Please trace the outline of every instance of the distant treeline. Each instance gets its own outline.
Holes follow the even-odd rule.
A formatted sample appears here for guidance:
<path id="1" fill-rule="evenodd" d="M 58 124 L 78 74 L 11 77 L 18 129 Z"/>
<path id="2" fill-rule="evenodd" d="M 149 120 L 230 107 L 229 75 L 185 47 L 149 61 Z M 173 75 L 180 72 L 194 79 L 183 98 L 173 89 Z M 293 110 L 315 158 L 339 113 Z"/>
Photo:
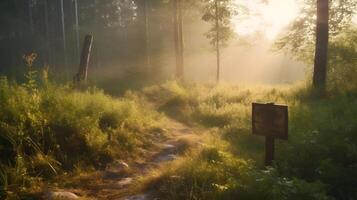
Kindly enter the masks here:
<path id="1" fill-rule="evenodd" d="M 79 56 L 83 39 L 86 34 L 93 34 L 95 48 L 93 49 L 92 66 L 97 67 L 114 64 L 120 60 L 120 64 L 131 63 L 131 65 L 144 67 L 147 55 L 147 38 L 150 37 L 150 46 L 151 54 L 164 49 L 163 41 L 167 39 L 172 41 L 172 17 L 172 4 L 163 1 L 127 0 L 43 0 L 1 0 L 0 5 L 0 72 L 7 75 L 16 73 L 19 69 L 24 68 L 22 57 L 25 53 L 35 52 L 39 55 L 36 66 L 49 65 L 54 71 L 63 72 L 75 69 L 79 62 Z"/>

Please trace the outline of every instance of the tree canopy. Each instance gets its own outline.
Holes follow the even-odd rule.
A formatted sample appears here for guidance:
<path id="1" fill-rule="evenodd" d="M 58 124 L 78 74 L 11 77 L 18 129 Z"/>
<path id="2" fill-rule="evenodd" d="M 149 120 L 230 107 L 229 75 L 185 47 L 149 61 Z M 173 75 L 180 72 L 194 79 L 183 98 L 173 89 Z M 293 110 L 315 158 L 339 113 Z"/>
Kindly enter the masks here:
<path id="1" fill-rule="evenodd" d="M 298 59 L 310 62 L 312 62 L 314 50 L 316 28 L 316 0 L 302 0 L 301 3 L 302 5 L 301 10 L 298 16 L 291 24 L 287 30 L 280 38 L 276 43 L 277 49 L 281 50 L 285 50 L 290 52 Z M 357 6 L 357 2 L 354 0 L 329 0 L 329 6 L 330 4 L 329 13 L 329 32 L 331 40 L 339 34 L 349 26 L 351 22 L 353 16 L 356 12 Z"/>

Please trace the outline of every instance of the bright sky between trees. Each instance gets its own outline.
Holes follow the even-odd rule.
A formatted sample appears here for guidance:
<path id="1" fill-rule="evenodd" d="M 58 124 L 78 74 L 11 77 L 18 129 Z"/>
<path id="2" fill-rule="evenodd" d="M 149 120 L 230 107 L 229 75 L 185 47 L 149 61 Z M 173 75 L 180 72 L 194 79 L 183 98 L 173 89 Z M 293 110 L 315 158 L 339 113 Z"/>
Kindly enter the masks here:
<path id="1" fill-rule="evenodd" d="M 270 0 L 266 3 L 262 3 L 262 0 L 235 0 L 237 4 L 244 5 L 248 8 L 249 14 L 246 18 L 238 15 L 233 21 L 235 25 L 236 32 L 240 35 L 249 35 L 258 32 L 264 33 L 267 38 L 271 40 L 275 39 L 280 32 L 289 25 L 290 22 L 298 15 L 299 11 L 299 6 L 296 0 Z"/>

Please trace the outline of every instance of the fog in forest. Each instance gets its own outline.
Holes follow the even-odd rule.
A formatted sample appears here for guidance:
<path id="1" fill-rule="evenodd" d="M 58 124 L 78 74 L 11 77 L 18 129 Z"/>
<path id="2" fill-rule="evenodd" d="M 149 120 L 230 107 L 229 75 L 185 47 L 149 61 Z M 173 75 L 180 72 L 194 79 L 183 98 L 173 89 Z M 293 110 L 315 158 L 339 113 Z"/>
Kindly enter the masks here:
<path id="1" fill-rule="evenodd" d="M 1 22 L 5 28 L 0 37 L 1 64 L 0 73 L 20 80 L 26 69 L 22 57 L 26 54 L 32 52 L 37 53 L 38 57 L 33 67 L 37 69 L 48 68 L 51 74 L 60 80 L 71 80 L 78 67 L 84 36 L 90 34 L 94 36 L 93 48 L 89 68 L 89 79 L 105 87 L 109 85 L 147 80 L 158 82 L 167 81 L 175 76 L 175 52 L 173 20 L 173 8 L 171 3 L 165 3 L 138 1 L 67 1 L 23 1 L 16 4 L 5 0 L 1 5 L 3 10 Z M 243 9 L 239 10 L 235 18 L 230 19 L 233 35 L 225 47 L 221 47 L 221 81 L 238 83 L 271 84 L 288 84 L 304 80 L 306 72 L 309 68 L 305 63 L 296 61 L 292 56 L 276 49 L 275 42 L 282 35 L 294 16 L 287 17 L 282 22 L 278 12 L 279 6 L 283 6 L 282 15 L 287 15 L 291 9 L 296 12 L 296 5 L 289 1 L 274 0 L 269 3 L 236 1 Z M 217 72 L 215 50 L 206 35 L 210 29 L 211 25 L 202 19 L 202 6 L 195 3 L 187 3 L 183 8 L 183 54 L 185 79 L 191 81 L 214 81 Z"/>
<path id="2" fill-rule="evenodd" d="M 261 34 L 248 39 L 249 39 L 248 43 L 238 40 L 234 41 L 226 48 L 222 52 L 222 72 L 221 76 L 223 81 L 238 83 L 275 84 L 281 84 L 292 83 L 305 79 L 306 64 L 296 61 L 290 56 L 283 53 L 275 52 L 272 46 L 272 41 L 266 39 Z M 188 53 L 186 65 L 186 72 L 189 79 L 205 81 L 209 80 L 214 81 L 216 70 L 216 60 L 214 52 L 209 49 L 198 53 Z"/>
<path id="3" fill-rule="evenodd" d="M 234 30 L 234 35 L 226 47 L 222 48 L 221 57 L 221 80 L 225 82 L 251 84 L 290 84 L 305 80 L 306 72 L 310 70 L 311 66 L 304 62 L 299 61 L 287 52 L 279 51 L 276 47 L 275 43 L 281 35 L 284 35 L 286 29 L 295 15 L 281 22 L 273 18 L 280 16 L 277 12 L 273 17 L 265 19 L 259 12 L 271 5 L 274 6 L 264 14 L 267 15 L 274 11 L 270 10 L 282 5 L 275 5 L 281 1 L 274 1 L 269 4 L 255 3 L 246 5 L 247 7 L 252 6 L 253 11 L 242 16 L 238 16 L 232 19 L 232 26 Z M 184 13 L 183 27 L 184 31 L 184 67 L 185 79 L 189 81 L 200 82 L 215 81 L 216 71 L 216 57 L 214 49 L 210 44 L 205 34 L 209 29 L 209 24 L 200 19 L 200 13 L 189 7 Z M 175 56 L 172 25 L 172 19 L 162 22 L 156 12 L 152 9 L 151 19 L 155 19 L 159 18 L 159 21 L 149 22 L 148 39 L 148 45 L 150 60 L 150 69 L 154 70 L 154 75 L 160 75 L 160 80 L 168 80 L 174 78 L 175 74 Z M 130 61 L 124 64 L 122 60 L 118 60 L 107 65 L 99 66 L 92 71 L 92 74 L 101 75 L 111 80 L 116 81 L 119 76 L 127 76 L 127 72 L 138 72 L 135 67 L 139 63 Z M 295 1 L 288 1 L 286 6 L 296 12 L 296 4 L 292 5 L 288 4 Z M 253 6 L 260 5 L 258 10 Z M 125 45 L 117 44 L 125 49 Z M 285 15 L 288 11 L 281 11 Z M 125 52 L 129 55 L 134 53 Z M 164 22 L 171 22 L 165 25 Z M 128 46 L 130 41 L 126 41 Z M 119 40 L 120 33 L 117 36 Z"/>

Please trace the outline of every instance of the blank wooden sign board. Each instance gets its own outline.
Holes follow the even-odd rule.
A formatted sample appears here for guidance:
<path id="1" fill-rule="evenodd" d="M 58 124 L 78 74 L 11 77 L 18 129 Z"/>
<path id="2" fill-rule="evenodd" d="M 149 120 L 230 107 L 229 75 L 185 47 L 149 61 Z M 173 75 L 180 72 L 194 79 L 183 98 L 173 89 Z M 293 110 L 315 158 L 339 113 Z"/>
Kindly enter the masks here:
<path id="1" fill-rule="evenodd" d="M 252 126 L 253 134 L 255 135 L 266 136 L 265 155 L 265 165 L 271 165 L 274 158 L 274 140 L 279 139 L 288 140 L 288 106 L 282 105 L 276 105 L 273 103 L 264 104 L 258 103 L 252 103 Z"/>

